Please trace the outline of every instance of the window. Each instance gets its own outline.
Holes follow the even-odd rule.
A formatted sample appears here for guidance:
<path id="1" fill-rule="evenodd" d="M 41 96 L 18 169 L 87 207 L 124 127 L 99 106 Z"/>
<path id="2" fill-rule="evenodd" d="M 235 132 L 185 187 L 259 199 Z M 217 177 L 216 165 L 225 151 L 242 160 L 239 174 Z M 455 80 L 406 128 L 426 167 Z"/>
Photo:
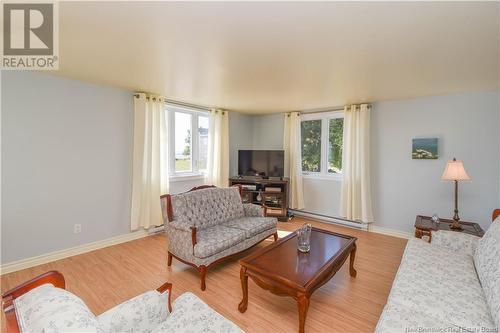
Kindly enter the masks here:
<path id="1" fill-rule="evenodd" d="M 302 165 L 302 170 L 308 172 L 320 172 L 321 164 L 321 120 L 309 120 L 307 121 L 302 121 L 301 125 Z"/>
<path id="2" fill-rule="evenodd" d="M 175 161 L 174 168 L 175 172 L 192 172 L 192 137 L 191 133 L 192 123 L 192 115 L 187 113 L 179 112 L 175 112 L 175 138 L 174 136 L 175 144 Z"/>
<path id="3" fill-rule="evenodd" d="M 207 166 L 209 122 L 208 114 L 202 110 L 198 110 L 169 105 L 167 108 L 167 114 L 169 126 L 170 140 L 170 173 L 173 177 L 178 176 L 200 175 L 206 172 Z"/>
<path id="4" fill-rule="evenodd" d="M 328 132 L 329 137 L 328 146 L 328 173 L 341 173 L 342 165 L 343 134 L 343 118 L 335 118 L 328 120 L 329 131 Z"/>
<path id="5" fill-rule="evenodd" d="M 341 174 L 342 170 L 343 128 L 343 112 L 326 112 L 328 113 L 306 114 L 302 115 L 301 128 L 301 147 L 302 169 L 303 173 L 309 175 L 322 175 L 326 176 L 330 175 Z"/>

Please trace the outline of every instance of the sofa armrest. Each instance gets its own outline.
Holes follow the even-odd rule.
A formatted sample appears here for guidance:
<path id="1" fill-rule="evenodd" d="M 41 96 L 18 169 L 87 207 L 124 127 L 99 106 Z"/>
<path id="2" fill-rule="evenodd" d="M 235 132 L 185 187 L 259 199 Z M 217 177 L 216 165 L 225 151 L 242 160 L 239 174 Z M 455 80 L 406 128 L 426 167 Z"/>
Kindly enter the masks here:
<path id="1" fill-rule="evenodd" d="M 169 240 L 169 248 L 173 247 L 177 249 L 177 251 L 185 252 L 188 251 L 194 254 L 194 247 L 197 243 L 197 227 L 188 225 L 180 221 L 173 222 L 169 222 L 165 227 L 165 232 L 167 233 Z M 186 239 L 191 239 L 190 243 L 186 242 Z M 186 247 L 189 245 L 189 248 Z"/>
<path id="2" fill-rule="evenodd" d="M 166 226 L 165 230 L 166 230 L 168 234 L 168 229 L 171 228 L 181 231 L 185 231 L 191 233 L 191 229 L 192 227 L 186 223 L 181 221 L 176 221 L 172 222 L 168 222 L 165 226 Z"/>
<path id="3" fill-rule="evenodd" d="M 171 284 L 167 283 L 156 290 L 152 290 L 144 293 L 122 303 L 108 310 L 97 317 L 100 325 L 105 332 L 115 333 L 124 332 L 148 332 L 152 331 L 166 320 L 171 310 L 170 300 L 171 288 Z"/>
<path id="4" fill-rule="evenodd" d="M 264 207 L 259 205 L 248 203 L 247 204 L 243 204 L 244 212 L 245 216 L 248 217 L 263 217 L 264 215 Z"/>
<path id="5" fill-rule="evenodd" d="M 30 280 L 8 291 L 1 295 L 2 299 L 2 308 L 4 312 L 7 332 L 14 333 L 20 331 L 13 303 L 15 299 L 27 293 L 33 289 L 45 284 L 51 284 L 55 287 L 65 289 L 65 281 L 64 277 L 60 272 L 54 271 L 49 271 Z"/>
<path id="6" fill-rule="evenodd" d="M 481 238 L 479 237 L 464 233 L 452 231 L 442 230 L 438 230 L 440 231 L 433 232 L 431 242 L 432 244 L 444 247 L 463 253 L 463 254 L 474 255 L 478 240 Z"/>

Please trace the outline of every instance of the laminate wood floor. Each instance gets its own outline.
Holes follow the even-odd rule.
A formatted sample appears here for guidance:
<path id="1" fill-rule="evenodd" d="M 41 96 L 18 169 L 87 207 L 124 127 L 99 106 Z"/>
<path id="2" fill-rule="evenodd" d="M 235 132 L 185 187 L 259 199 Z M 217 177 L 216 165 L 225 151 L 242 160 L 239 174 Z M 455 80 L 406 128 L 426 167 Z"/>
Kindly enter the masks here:
<path id="1" fill-rule="evenodd" d="M 200 289 L 197 270 L 174 259 L 172 267 L 166 267 L 166 238 L 163 233 L 26 269 L 1 276 L 1 288 L 3 292 L 48 270 L 58 270 L 65 275 L 67 289 L 82 298 L 96 315 L 119 303 L 148 290 L 156 288 L 166 281 L 173 282 L 173 300 L 185 291 L 193 292 L 218 312 L 236 323 L 247 332 L 296 332 L 298 328 L 298 313 L 296 302 L 288 297 L 278 297 L 260 288 L 249 278 L 249 299 L 248 310 L 242 315 L 237 308 L 242 296 L 239 274 L 240 267 L 236 258 L 210 270 L 207 275 L 207 289 L 203 293 Z M 350 278 L 348 271 L 348 261 L 332 279 L 313 294 L 306 321 L 306 332 L 373 332 L 386 301 L 406 244 L 406 240 L 389 236 L 328 224 L 297 217 L 290 222 L 279 223 L 278 229 L 282 231 L 293 231 L 307 221 L 317 227 L 358 237 L 355 267 L 358 273 L 357 278 Z M 266 246 L 272 240 L 266 240 L 257 246 Z"/>

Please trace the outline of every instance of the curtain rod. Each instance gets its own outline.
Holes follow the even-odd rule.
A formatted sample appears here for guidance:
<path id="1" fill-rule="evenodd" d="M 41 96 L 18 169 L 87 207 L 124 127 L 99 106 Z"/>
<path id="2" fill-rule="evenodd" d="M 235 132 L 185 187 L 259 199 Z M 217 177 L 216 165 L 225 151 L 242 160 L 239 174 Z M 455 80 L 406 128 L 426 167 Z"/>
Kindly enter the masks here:
<path id="1" fill-rule="evenodd" d="M 344 111 L 344 110 L 343 106 L 342 108 L 328 108 L 314 109 L 299 111 L 300 114 L 315 114 L 320 113 L 333 112 Z M 373 106 L 371 104 L 367 103 L 360 103 L 363 104 L 367 104 L 367 108 L 369 109 Z M 359 108 L 359 104 L 355 107 Z M 288 113 L 290 112 L 285 112 Z"/>
<path id="2" fill-rule="evenodd" d="M 192 104 L 185 102 L 181 102 L 164 98 L 163 99 L 165 104 L 169 104 L 175 106 L 184 107 L 201 110 L 209 111 L 216 108 L 213 107 L 205 106 L 200 105 Z M 139 96 L 139 94 L 134 94 L 133 96 L 136 98 L 140 97 Z M 148 99 L 149 99 L 149 97 L 145 97 Z"/>

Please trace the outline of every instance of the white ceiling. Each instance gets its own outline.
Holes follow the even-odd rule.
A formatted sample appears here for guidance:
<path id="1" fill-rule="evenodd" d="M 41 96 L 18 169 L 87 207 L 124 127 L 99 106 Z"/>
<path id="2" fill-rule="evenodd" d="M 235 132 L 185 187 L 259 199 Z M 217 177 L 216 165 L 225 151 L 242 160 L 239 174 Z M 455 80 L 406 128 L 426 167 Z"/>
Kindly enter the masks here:
<path id="1" fill-rule="evenodd" d="M 386 2 L 344 3 L 326 2 L 306 3 L 294 2 L 254 3 L 220 2 L 176 2 L 60 2 L 60 69 L 58 75 L 134 90 L 163 94 L 170 99 L 254 113 L 258 113 L 337 106 L 355 102 L 374 101 L 469 91 L 497 89 L 499 80 L 500 3 L 434 2 L 404 3 Z"/>

